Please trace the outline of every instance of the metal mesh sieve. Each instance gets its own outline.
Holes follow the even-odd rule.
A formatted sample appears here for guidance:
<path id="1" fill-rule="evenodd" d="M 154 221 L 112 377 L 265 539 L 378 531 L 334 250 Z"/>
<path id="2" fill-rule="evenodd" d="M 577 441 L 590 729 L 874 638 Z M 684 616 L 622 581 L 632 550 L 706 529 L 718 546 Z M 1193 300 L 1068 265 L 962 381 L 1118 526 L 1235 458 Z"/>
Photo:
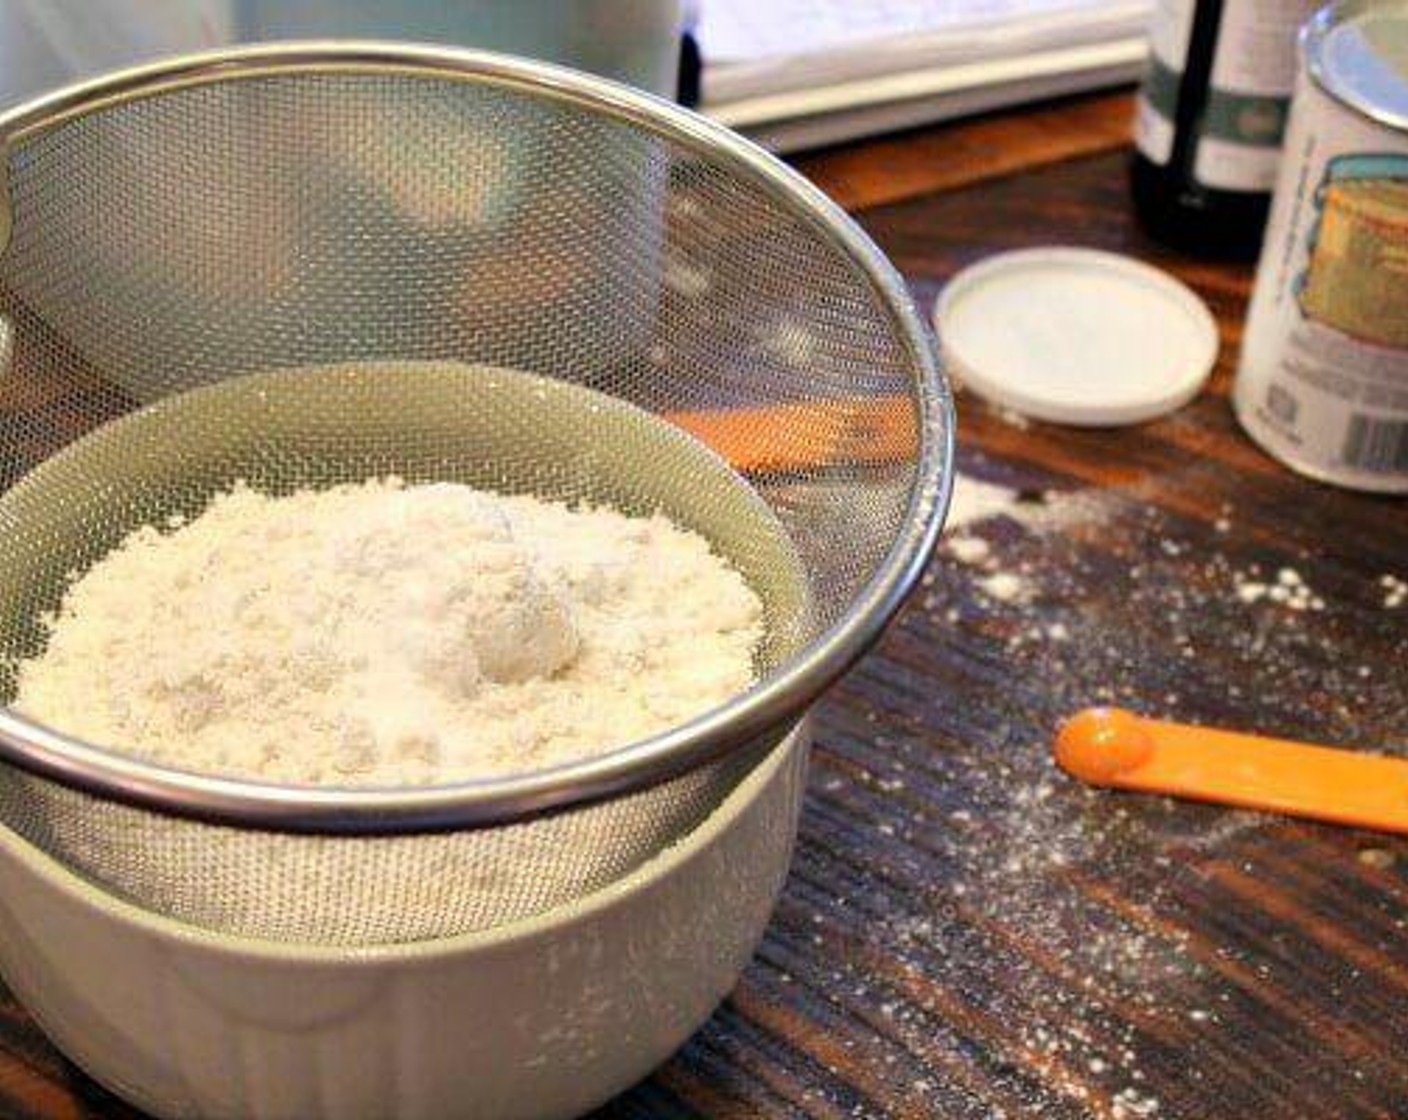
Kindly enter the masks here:
<path id="1" fill-rule="evenodd" d="M 81 744 L 6 707 L 0 718 L 0 820 L 95 883 L 153 910 L 219 931 L 301 942 L 369 945 L 486 929 L 556 907 L 611 882 L 694 829 L 874 636 L 912 582 L 936 534 L 947 497 L 952 414 L 923 330 L 895 274 L 843 215 L 797 177 L 735 137 L 661 102 L 569 71 L 475 53 L 363 44 L 247 48 L 125 72 L 4 115 L 7 241 L 0 259 L 0 700 L 13 700 L 14 664 L 43 647 L 42 619 L 66 584 L 136 526 L 199 508 L 237 478 L 277 492 L 393 473 L 665 513 L 707 535 L 764 597 L 768 628 L 755 689 L 675 730 L 585 762 L 515 778 L 413 790 L 309 790 L 176 772 L 141 761 L 126 744 Z"/>

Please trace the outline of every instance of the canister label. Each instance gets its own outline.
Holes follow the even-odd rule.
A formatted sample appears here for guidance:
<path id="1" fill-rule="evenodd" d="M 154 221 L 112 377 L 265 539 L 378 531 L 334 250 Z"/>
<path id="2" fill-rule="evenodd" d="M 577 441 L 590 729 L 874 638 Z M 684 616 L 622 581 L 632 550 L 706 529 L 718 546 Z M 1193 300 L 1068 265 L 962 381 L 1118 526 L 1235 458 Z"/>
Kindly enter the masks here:
<path id="1" fill-rule="evenodd" d="M 1288 132 L 1285 166 L 1275 193 L 1233 397 L 1238 414 L 1247 430 L 1272 453 L 1309 474 L 1351 487 L 1386 492 L 1408 492 L 1408 137 L 1339 104 L 1302 75 Z"/>

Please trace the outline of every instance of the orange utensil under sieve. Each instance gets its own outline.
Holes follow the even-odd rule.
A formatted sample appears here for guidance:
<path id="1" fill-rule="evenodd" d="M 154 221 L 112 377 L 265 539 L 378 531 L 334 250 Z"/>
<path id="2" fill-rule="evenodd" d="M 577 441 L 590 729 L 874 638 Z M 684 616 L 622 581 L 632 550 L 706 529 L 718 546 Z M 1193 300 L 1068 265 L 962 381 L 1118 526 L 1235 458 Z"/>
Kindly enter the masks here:
<path id="1" fill-rule="evenodd" d="M 1090 784 L 1190 798 L 1392 832 L 1408 833 L 1408 760 L 1146 718 L 1118 708 L 1092 708 L 1077 713 L 1060 728 L 1053 745 L 1057 763 L 1071 775 Z"/>

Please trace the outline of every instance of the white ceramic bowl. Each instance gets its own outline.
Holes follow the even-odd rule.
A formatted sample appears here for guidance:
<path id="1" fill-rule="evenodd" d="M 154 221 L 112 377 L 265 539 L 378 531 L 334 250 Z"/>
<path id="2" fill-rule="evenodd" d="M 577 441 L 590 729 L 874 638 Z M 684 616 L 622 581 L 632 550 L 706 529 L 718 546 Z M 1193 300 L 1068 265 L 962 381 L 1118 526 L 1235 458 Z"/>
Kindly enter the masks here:
<path id="1" fill-rule="evenodd" d="M 777 746 L 698 829 L 632 874 L 569 906 L 495 931 L 414 944 L 350 949 L 317 949 L 222 936 L 164 919 L 96 889 L 8 830 L 0 829 L 0 972 L 57 1046 L 111 1091 L 159 1117 L 264 1118 L 485 1118 L 535 1120 L 581 1115 L 645 1076 L 701 1025 L 735 982 L 759 941 L 786 872 L 800 808 L 809 739 L 803 724 Z"/>

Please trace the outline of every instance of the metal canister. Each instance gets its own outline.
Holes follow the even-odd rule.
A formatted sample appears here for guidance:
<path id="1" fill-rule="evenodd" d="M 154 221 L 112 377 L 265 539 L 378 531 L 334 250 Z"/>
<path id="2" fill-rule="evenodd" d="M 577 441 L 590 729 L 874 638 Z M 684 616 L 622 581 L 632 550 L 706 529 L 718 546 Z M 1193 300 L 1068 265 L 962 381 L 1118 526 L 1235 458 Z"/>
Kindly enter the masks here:
<path id="1" fill-rule="evenodd" d="M 1341 0 L 1320 10 L 1300 33 L 1301 62 L 1284 151 L 1247 323 L 1233 399 L 1241 424 L 1262 447 L 1298 471 L 1327 482 L 1368 491 L 1408 494 L 1408 0 Z"/>

